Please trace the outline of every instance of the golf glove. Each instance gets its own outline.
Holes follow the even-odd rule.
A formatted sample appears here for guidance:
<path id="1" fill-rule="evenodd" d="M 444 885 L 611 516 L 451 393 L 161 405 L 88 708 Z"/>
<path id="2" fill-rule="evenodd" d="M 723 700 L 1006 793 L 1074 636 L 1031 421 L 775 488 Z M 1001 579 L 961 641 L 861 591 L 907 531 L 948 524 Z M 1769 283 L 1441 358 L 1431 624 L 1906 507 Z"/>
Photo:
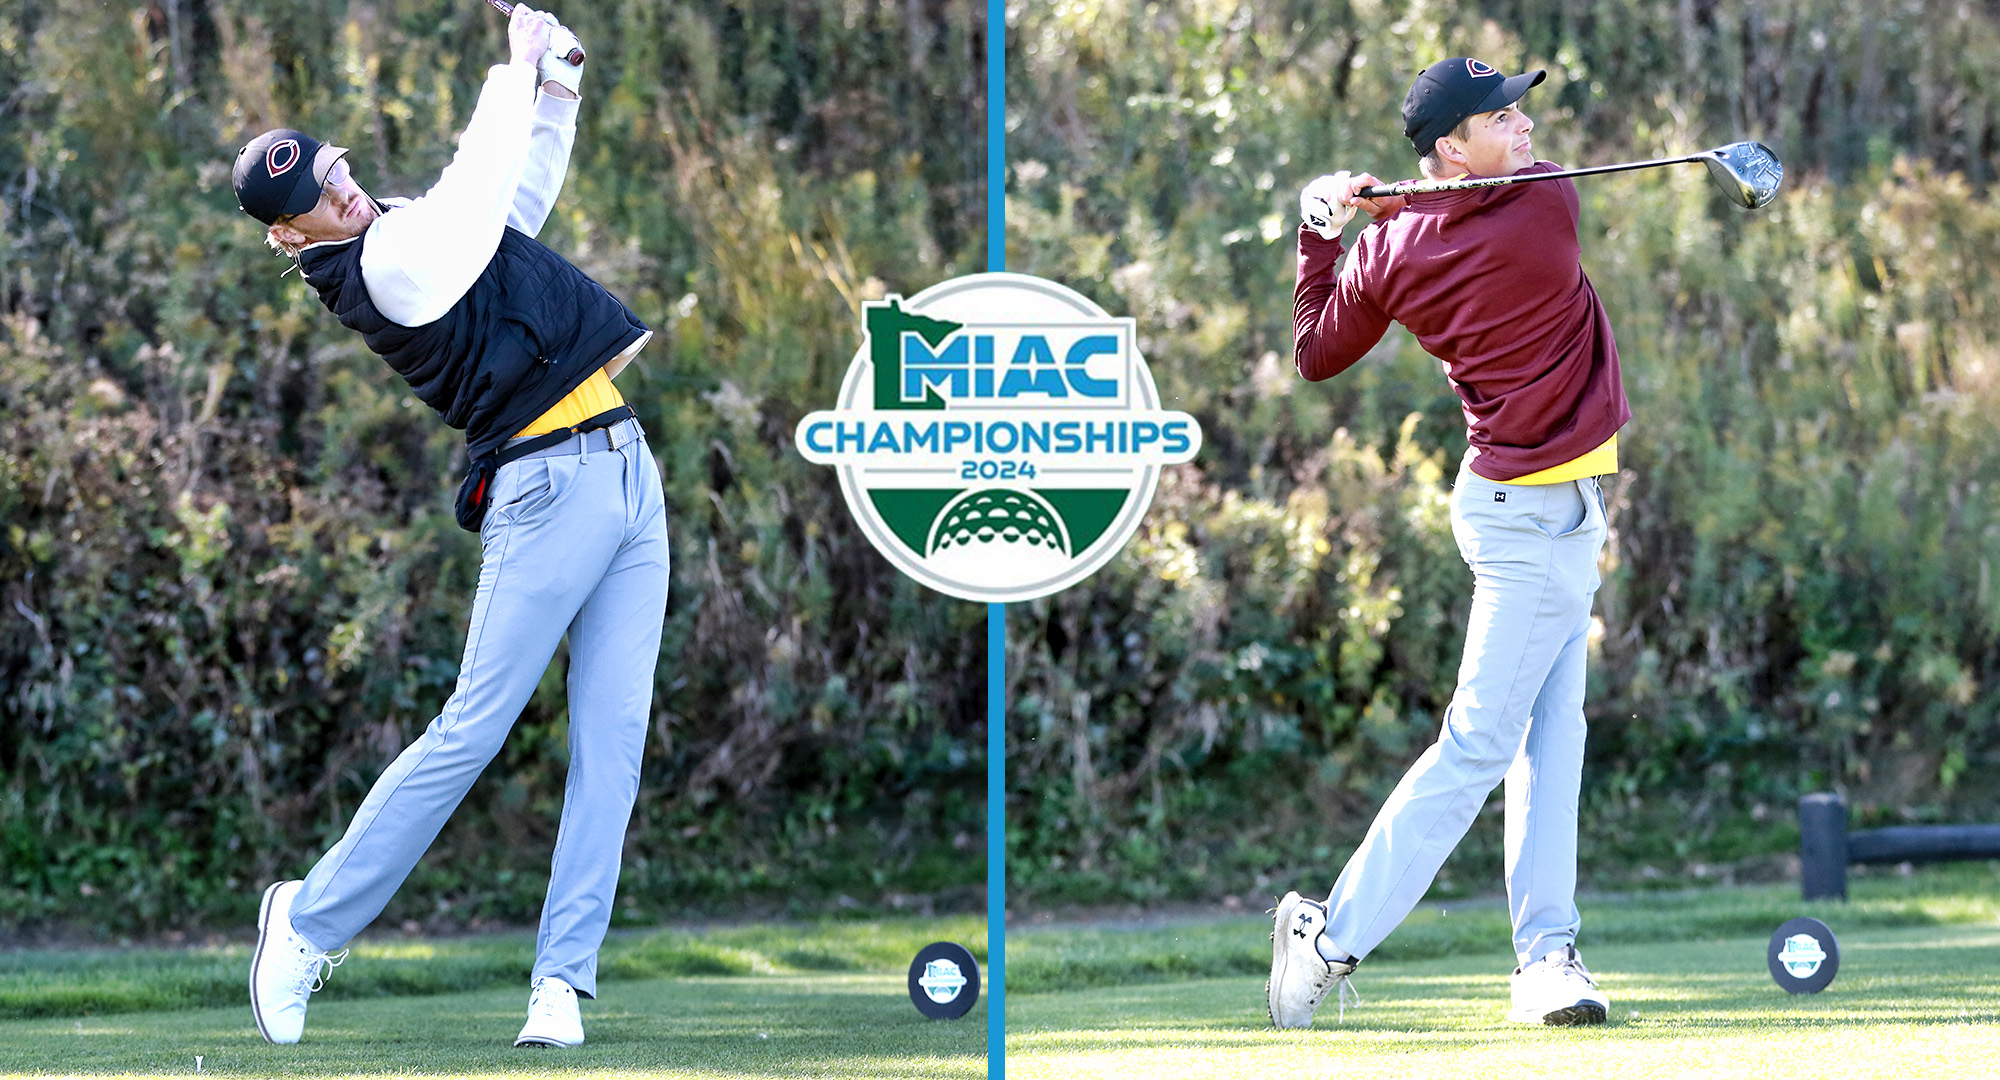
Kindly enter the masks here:
<path id="1" fill-rule="evenodd" d="M 1332 240 L 1338 237 L 1342 228 L 1352 218 L 1356 208 L 1348 199 L 1351 173 L 1344 170 L 1334 174 L 1321 176 L 1308 184 L 1301 192 L 1300 204 L 1303 221 L 1324 239 Z"/>
<path id="2" fill-rule="evenodd" d="M 555 81 L 574 93 L 580 95 L 581 65 L 568 62 L 564 57 L 581 48 L 580 42 L 568 28 L 559 24 L 552 29 L 549 46 L 539 63 L 541 81 Z"/>

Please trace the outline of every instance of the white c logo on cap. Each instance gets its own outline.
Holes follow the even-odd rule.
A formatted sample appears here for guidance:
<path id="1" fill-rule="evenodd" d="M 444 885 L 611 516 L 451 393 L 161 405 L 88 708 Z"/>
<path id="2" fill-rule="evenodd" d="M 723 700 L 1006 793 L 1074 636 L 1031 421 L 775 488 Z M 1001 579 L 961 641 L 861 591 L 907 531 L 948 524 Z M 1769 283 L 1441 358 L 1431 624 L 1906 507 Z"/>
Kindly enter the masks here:
<path id="1" fill-rule="evenodd" d="M 1468 59 L 1467 63 L 1469 74 L 1474 77 L 1484 77 L 1499 74 L 1495 69 L 1475 59 Z"/>
<path id="2" fill-rule="evenodd" d="M 268 173 L 273 177 L 281 175 L 297 164 L 301 157 L 300 147 L 297 139 L 286 139 L 273 144 L 267 151 L 266 163 Z M 283 154 L 282 165 L 279 161 Z"/>

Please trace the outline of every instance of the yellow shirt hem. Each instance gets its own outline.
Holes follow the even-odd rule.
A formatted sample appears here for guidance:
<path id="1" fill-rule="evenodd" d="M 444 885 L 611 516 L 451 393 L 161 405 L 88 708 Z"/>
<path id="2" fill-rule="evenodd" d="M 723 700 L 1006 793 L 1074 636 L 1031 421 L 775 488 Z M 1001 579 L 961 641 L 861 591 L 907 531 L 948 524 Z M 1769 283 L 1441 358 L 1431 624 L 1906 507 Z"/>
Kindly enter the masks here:
<path id="1" fill-rule="evenodd" d="M 574 426 L 592 417 L 625 404 L 625 400 L 613 384 L 607 370 L 600 368 L 568 395 L 514 437 L 518 438 L 538 435 Z"/>
<path id="2" fill-rule="evenodd" d="M 1608 441 L 1597 448 L 1567 462 L 1523 476 L 1504 481 L 1509 484 L 1536 485 L 1570 482 L 1579 479 L 1618 472 L 1617 437 L 1615 432 Z"/>

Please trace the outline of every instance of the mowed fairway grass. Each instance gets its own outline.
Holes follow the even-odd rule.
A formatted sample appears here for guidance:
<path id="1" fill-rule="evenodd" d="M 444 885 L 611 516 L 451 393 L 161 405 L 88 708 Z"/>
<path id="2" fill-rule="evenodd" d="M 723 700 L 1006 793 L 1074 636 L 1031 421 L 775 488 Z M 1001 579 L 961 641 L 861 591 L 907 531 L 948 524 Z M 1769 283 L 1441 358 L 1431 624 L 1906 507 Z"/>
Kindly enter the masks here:
<path id="1" fill-rule="evenodd" d="M 1309 1031 L 1275 1032 L 1267 1026 L 1263 993 L 1269 923 L 1258 919 L 1207 920 L 1153 928 L 1044 929 L 1009 935 L 1009 957 L 1039 989 L 1011 991 L 1007 1006 L 1009 1076 L 1017 1078 L 1343 1077 L 1596 1077 L 1608 1080 L 1679 1077 L 1894 1077 L 2000 1077 L 2000 899 L 1991 870 L 1982 866 L 1892 882 L 1858 882 L 1852 905 L 1800 905 L 1795 888 L 1732 890 L 1585 902 L 1584 956 L 1612 1001 L 1610 1022 L 1602 1027 L 1557 1030 L 1505 1022 L 1511 966 L 1504 911 L 1448 906 L 1419 912 L 1400 960 L 1390 944 L 1361 966 L 1354 983 L 1363 1001 L 1344 1016 L 1330 999 Z M 1773 916 L 1759 934 L 1709 933 L 1704 927 L 1732 924 L 1769 906 L 1775 915 L 1813 914 L 1829 923 L 1841 940 L 1841 966 L 1834 984 L 1820 995 L 1794 997 L 1779 990 L 1765 967 L 1769 934 L 1783 919 Z M 1126 946 L 1179 955 L 1181 965 L 1211 970 L 1223 961 L 1218 942 L 1242 935 L 1252 937 L 1258 973 L 1177 979 L 1151 973 L 1127 985 L 1106 985 L 1101 971 Z M 1061 952 L 1073 948 L 1083 988 L 1060 988 Z M 1589 931 L 1594 921 L 1625 928 L 1635 942 Z M 1475 924 L 1492 932 L 1485 948 L 1471 942 Z M 1237 949 L 1227 962 L 1242 965 L 1248 949 Z"/>
<path id="2" fill-rule="evenodd" d="M 717 934 L 679 931 L 610 942 L 604 965 L 634 974 L 687 964 L 686 956 L 720 955 L 749 968 L 754 974 L 616 978 L 600 984 L 600 1001 L 583 1003 L 588 1042 L 569 1051 L 512 1048 L 526 1009 L 526 979 L 490 980 L 486 989 L 364 997 L 314 997 L 301 1044 L 271 1047 L 258 1036 L 246 1004 L 60 1015 L 0 1021 L 0 1075 L 176 1076 L 204 1075 L 286 1077 L 466 1076 L 979 1078 L 986 1075 L 985 999 L 959 1021 L 926 1021 L 907 999 L 907 963 L 924 942 L 958 939 L 984 958 L 983 924 L 960 920 L 914 920 L 894 926 L 736 927 Z M 239 967 L 241 945 L 218 951 L 27 954 L 52 970 L 23 972 L 22 953 L 8 958 L 0 974 L 0 990 L 44 984 L 70 987 L 115 982 L 128 999 L 150 963 L 169 986 L 189 985 L 188 963 Z M 480 970 L 464 953 L 532 953 L 531 940 L 504 939 L 440 943 L 434 962 L 463 980 Z M 428 947 L 422 942 L 360 948 L 334 975 L 334 986 L 353 969 L 410 962 Z"/>

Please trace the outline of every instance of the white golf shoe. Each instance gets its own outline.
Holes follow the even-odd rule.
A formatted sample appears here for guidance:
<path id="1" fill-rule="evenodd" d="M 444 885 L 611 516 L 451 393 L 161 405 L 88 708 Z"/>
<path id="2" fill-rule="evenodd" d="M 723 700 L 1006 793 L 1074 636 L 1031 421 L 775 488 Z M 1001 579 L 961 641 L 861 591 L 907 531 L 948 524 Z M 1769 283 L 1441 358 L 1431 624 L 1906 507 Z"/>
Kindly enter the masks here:
<path id="1" fill-rule="evenodd" d="M 1267 1010 L 1275 1028 L 1309 1028 L 1317 1008 L 1337 983 L 1340 988 L 1342 1019 L 1347 997 L 1352 992 L 1348 980 L 1356 967 L 1356 961 L 1328 961 L 1320 952 L 1318 942 L 1327 922 L 1325 905 L 1304 898 L 1294 891 L 1287 893 L 1275 910 L 1272 971 L 1267 986 Z"/>
<path id="2" fill-rule="evenodd" d="M 1516 970 L 1511 979 L 1512 1008 L 1507 1019 L 1517 1023 L 1559 1026 L 1598 1024 L 1605 1022 L 1608 1014 L 1608 998 L 1597 986 L 1573 945 L 1562 948 Z"/>
<path id="3" fill-rule="evenodd" d="M 258 941 L 249 976 L 249 988 L 254 1017 L 261 1035 L 270 1043 L 289 1044 L 300 1040 L 309 997 L 324 985 L 323 979 L 348 956 L 346 949 L 330 955 L 300 936 L 292 926 L 288 908 L 305 882 L 294 880 L 275 883 L 264 892 L 260 908 Z"/>
<path id="4" fill-rule="evenodd" d="M 516 1047 L 528 1046 L 545 1047 L 572 1047 L 582 1044 L 585 1039 L 576 990 L 562 979 L 554 976 L 545 976 L 534 980 L 525 1024 L 514 1043 Z"/>

